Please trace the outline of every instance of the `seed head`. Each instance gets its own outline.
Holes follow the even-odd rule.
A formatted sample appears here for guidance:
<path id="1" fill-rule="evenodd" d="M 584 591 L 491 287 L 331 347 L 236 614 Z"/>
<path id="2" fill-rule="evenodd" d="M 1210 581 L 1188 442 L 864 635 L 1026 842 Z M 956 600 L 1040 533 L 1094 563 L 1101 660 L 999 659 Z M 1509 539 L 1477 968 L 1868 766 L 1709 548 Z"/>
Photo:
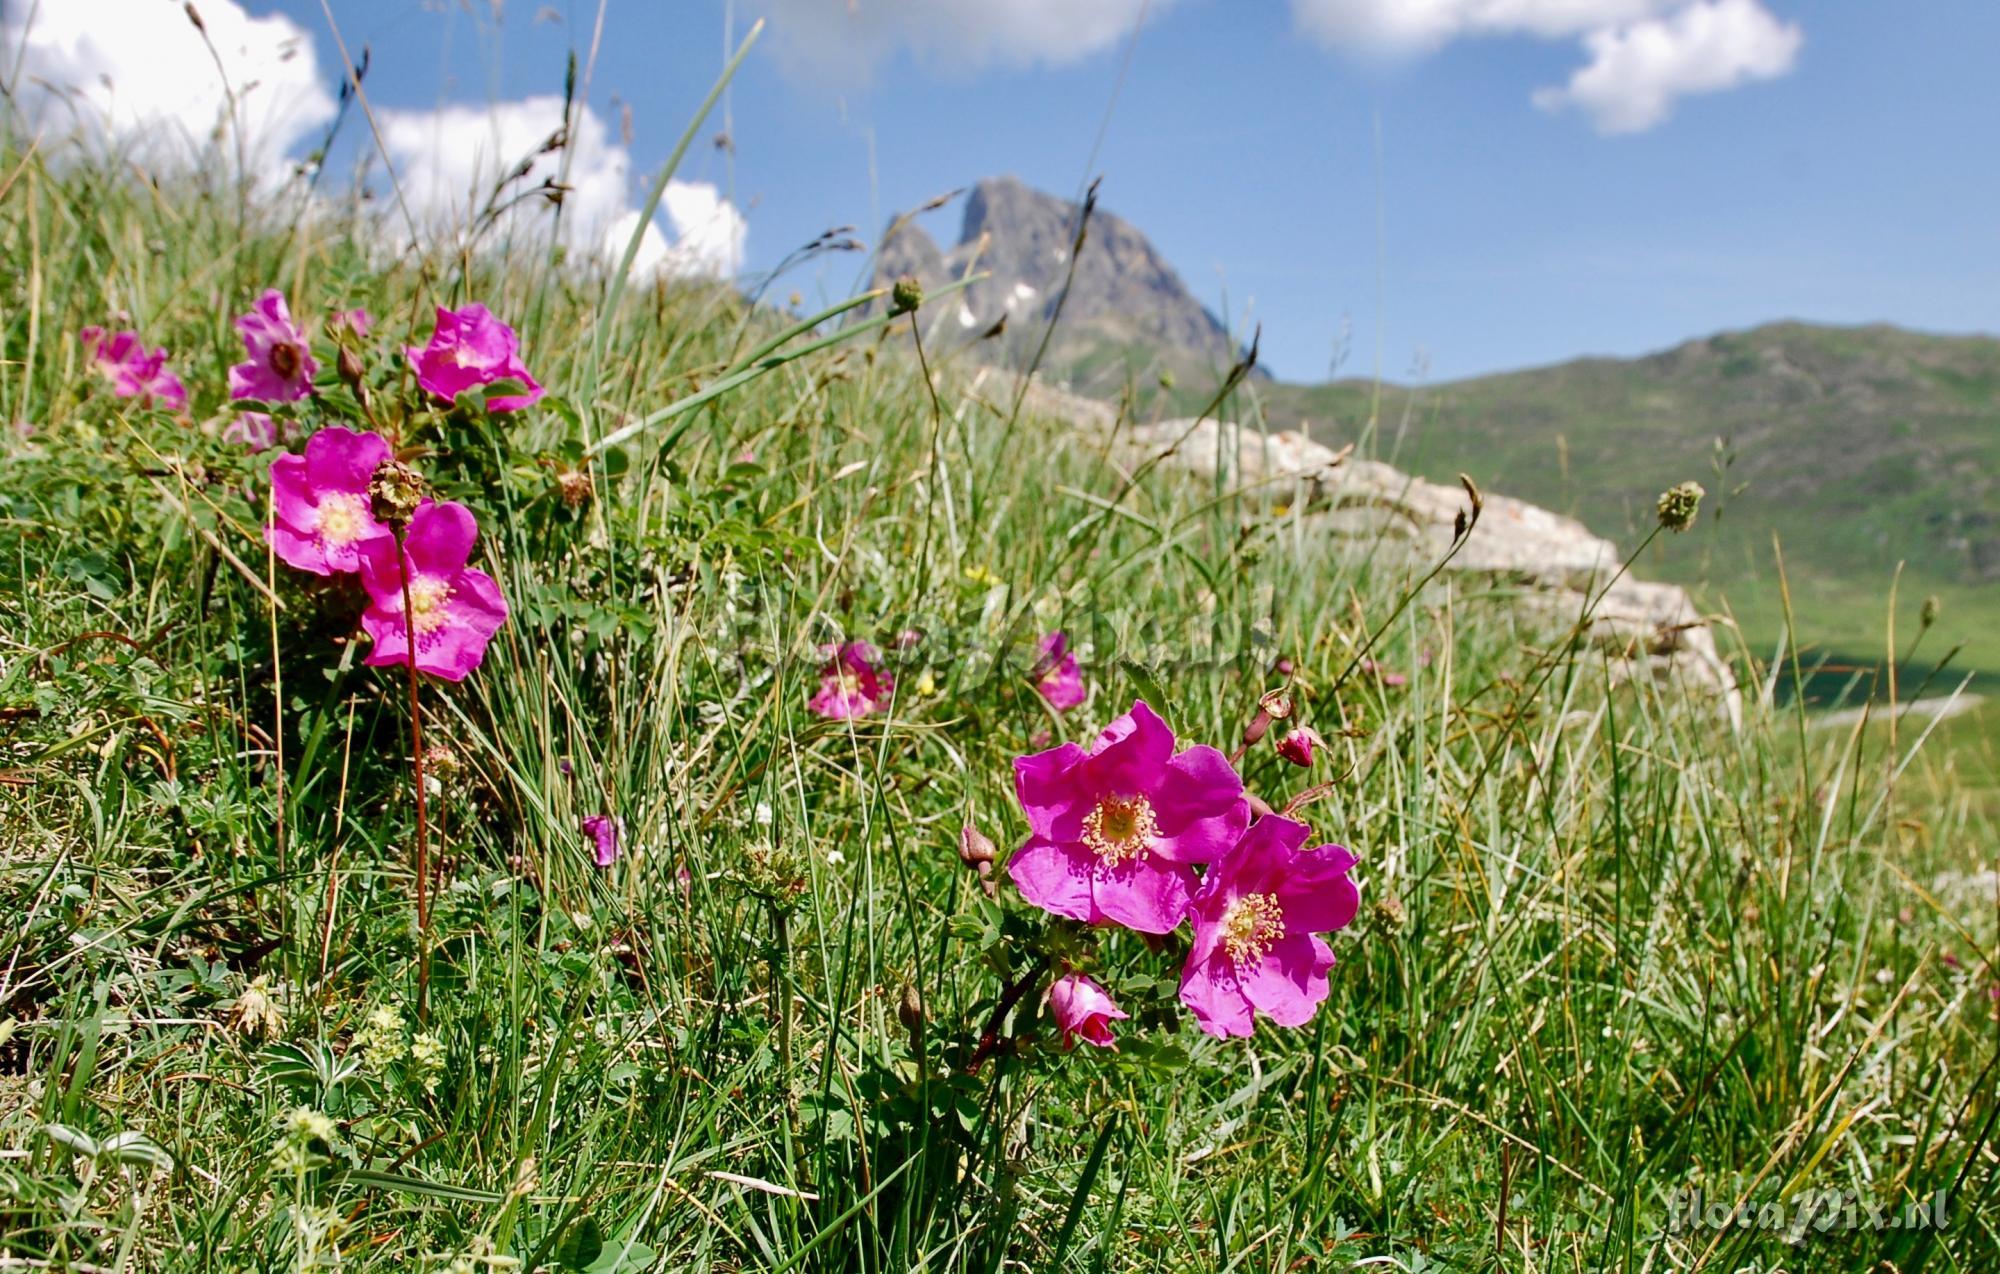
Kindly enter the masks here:
<path id="1" fill-rule="evenodd" d="M 1378 932 L 1391 936 L 1399 935 L 1407 924 L 1407 913 L 1399 898 L 1392 895 L 1380 897 L 1374 904 L 1371 917 L 1375 928 Z"/>
<path id="2" fill-rule="evenodd" d="M 921 306 L 925 294 L 917 279 L 909 275 L 905 275 L 898 278 L 892 286 L 890 312 L 892 316 L 913 312 Z"/>
<path id="3" fill-rule="evenodd" d="M 1686 530 L 1694 522 L 1704 490 L 1698 482 L 1686 481 L 1671 488 L 1660 496 L 1657 505 L 1658 522 L 1663 528 L 1676 533 Z"/>
<path id="4" fill-rule="evenodd" d="M 1935 624 L 1940 616 L 1941 610 L 1941 599 L 1934 594 L 1926 597 L 1922 604 L 1919 617 L 1922 628 L 1927 629 Z"/>
<path id="5" fill-rule="evenodd" d="M 412 468 L 393 458 L 382 463 L 372 476 L 369 488 L 372 510 L 376 518 L 399 531 L 408 524 L 415 511 L 422 503 L 425 495 L 423 478 Z"/>
<path id="6" fill-rule="evenodd" d="M 583 470 L 564 470 L 557 475 L 557 486 L 559 497 L 564 506 L 571 509 L 579 509 L 589 503 L 593 493 L 590 475 Z"/>
<path id="7" fill-rule="evenodd" d="M 266 977 L 260 976 L 250 982 L 231 1008 L 228 1018 L 230 1028 L 246 1038 L 259 1039 L 274 1039 L 283 1032 L 283 1019 Z"/>

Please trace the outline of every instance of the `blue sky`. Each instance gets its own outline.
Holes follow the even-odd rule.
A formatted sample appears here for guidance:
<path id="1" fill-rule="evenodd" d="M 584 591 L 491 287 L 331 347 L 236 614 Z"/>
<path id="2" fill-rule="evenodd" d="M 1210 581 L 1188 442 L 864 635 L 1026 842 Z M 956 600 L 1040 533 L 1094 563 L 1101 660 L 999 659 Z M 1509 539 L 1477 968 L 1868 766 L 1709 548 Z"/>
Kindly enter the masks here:
<path id="1" fill-rule="evenodd" d="M 1324 377 L 1343 330 L 1351 332 L 1344 372 L 1448 378 L 1596 353 L 1637 354 L 1712 331 L 1786 317 L 1968 331 L 2000 328 L 2000 167 L 1991 162 L 2000 95 L 1990 56 L 2000 45 L 2000 6 L 1976 0 L 1891 5 L 1843 0 L 1449 0 L 1467 16 L 1457 27 L 1386 34 L 1359 29 L 1387 0 L 1155 0 L 1113 107 L 1136 0 L 874 0 L 762 0 L 774 23 L 729 94 L 735 158 L 700 145 L 679 176 L 715 184 L 748 221 L 746 270 L 754 275 L 827 226 L 853 223 L 871 243 L 889 213 L 987 174 L 1008 173 L 1065 194 L 1101 173 L 1103 204 L 1143 229 L 1213 309 L 1263 323 L 1267 365 L 1289 379 Z M 567 50 L 588 51 L 597 3 L 507 4 L 497 24 L 488 3 L 334 0 L 333 13 L 350 48 L 371 47 L 370 99 L 383 110 L 479 105 L 560 91 Z M 657 167 L 722 64 L 725 22 L 746 29 L 759 0 L 610 0 L 589 102 L 616 136 L 620 102 L 631 106 L 630 193 Z M 1672 97 L 1666 117 L 1641 128 L 1602 101 L 1550 110 L 1534 99 L 1593 60 L 1592 41 L 1687 8 L 1721 4 L 1794 42 L 1734 86 Z M 323 77 L 338 59 L 319 0 L 239 0 L 253 14 L 283 13 L 312 35 Z M 847 257 L 800 272 L 779 290 L 837 297 L 856 284 L 863 263 Z M 1597 88 L 1624 95 L 1634 78 L 1614 62 Z M 947 244 L 957 236 L 955 206 L 927 224 Z M 866 20 L 866 36 L 827 38 L 842 20 Z M 1696 82 L 1706 73 L 1696 57 L 1671 73 Z M 1094 166 L 1091 144 L 1112 109 Z"/>

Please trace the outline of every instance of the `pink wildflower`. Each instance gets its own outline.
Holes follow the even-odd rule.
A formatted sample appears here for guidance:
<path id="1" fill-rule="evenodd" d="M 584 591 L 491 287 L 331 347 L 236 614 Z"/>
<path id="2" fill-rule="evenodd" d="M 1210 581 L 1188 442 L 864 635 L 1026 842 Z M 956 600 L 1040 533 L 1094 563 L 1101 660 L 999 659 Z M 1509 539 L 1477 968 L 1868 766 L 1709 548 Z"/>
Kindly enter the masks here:
<path id="1" fill-rule="evenodd" d="M 79 337 L 88 355 L 95 360 L 99 372 L 109 380 L 117 397 L 141 399 L 141 406 L 156 406 L 171 411 L 185 410 L 187 403 L 186 389 L 179 378 L 165 367 L 167 352 L 164 347 L 148 353 L 134 330 L 109 334 L 102 327 L 91 326 L 81 329 Z"/>
<path id="2" fill-rule="evenodd" d="M 416 641 L 415 668 L 453 682 L 461 680 L 482 662 L 488 642 L 509 614 L 495 581 L 483 571 L 466 566 L 478 531 L 474 516 L 461 504 L 427 502 L 416 510 L 405 533 L 403 546 L 410 567 L 409 600 Z M 377 666 L 405 663 L 409 657 L 405 628 L 402 566 L 393 537 L 370 541 L 362 558 L 361 577 L 372 601 L 360 618 L 375 646 L 364 662 Z"/>
<path id="3" fill-rule="evenodd" d="M 222 441 L 240 444 L 253 453 L 260 452 L 294 441 L 300 435 L 301 427 L 297 422 L 287 421 L 281 424 L 268 414 L 255 412 L 242 412 L 222 431 Z"/>
<path id="4" fill-rule="evenodd" d="M 1065 633 L 1058 631 L 1043 636 L 1039 646 L 1041 657 L 1036 666 L 1036 690 L 1054 710 L 1061 712 L 1075 707 L 1083 702 L 1086 692 L 1078 661 L 1069 650 Z"/>
<path id="5" fill-rule="evenodd" d="M 1096 1047 L 1115 1047 L 1110 1024 L 1114 1020 L 1126 1020 L 1130 1016 L 1118 1008 L 1103 987 L 1088 977 L 1077 973 L 1069 973 L 1054 982 L 1048 994 L 1048 1001 L 1060 1031 L 1064 1049 L 1071 1049 L 1078 1038 Z"/>
<path id="6" fill-rule="evenodd" d="M 1189 908 L 1196 932 L 1183 974 L 1179 994 L 1205 1032 L 1220 1037 L 1251 1035 L 1256 1011 L 1282 1026 L 1295 1027 L 1306 1023 L 1328 993 L 1327 972 L 1335 961 L 1331 949 L 1318 934 L 1339 929 L 1353 921 L 1360 894 L 1348 874 L 1357 861 L 1346 849 L 1332 844 L 1303 849 L 1310 830 L 1298 822 L 1276 815 L 1262 818 L 1248 830 L 1230 854 L 1210 869 Z"/>
<path id="7" fill-rule="evenodd" d="M 304 333 L 293 322 L 283 293 L 273 288 L 265 291 L 250 311 L 234 320 L 244 340 L 249 359 L 229 369 L 229 387 L 231 399 L 247 398 L 273 402 L 292 402 L 309 396 L 318 365 L 310 353 Z"/>
<path id="8" fill-rule="evenodd" d="M 875 669 L 876 651 L 865 642 L 851 642 L 843 645 L 822 647 L 829 660 L 821 669 L 821 687 L 809 702 L 809 709 L 822 717 L 839 720 L 863 717 L 887 709 L 894 686 L 894 678 Z"/>
<path id="9" fill-rule="evenodd" d="M 591 838 L 595 846 L 595 862 L 598 867 L 610 867 L 620 856 L 623 827 L 623 821 L 608 814 L 593 814 L 581 819 L 582 831 Z"/>
<path id="10" fill-rule="evenodd" d="M 1142 700 L 1104 729 L 1088 751 L 1073 743 L 1016 759 L 1017 797 L 1030 826 L 1030 836 L 1008 861 L 1007 872 L 1028 901 L 1050 913 L 1092 923 L 1115 922 L 1146 933 L 1168 933 L 1178 926 L 1198 882 L 1193 864 L 1213 862 L 1238 841 L 1250 818 L 1242 782 L 1223 753 L 1201 744 L 1175 755 L 1175 734 Z"/>
<path id="11" fill-rule="evenodd" d="M 546 393 L 519 358 L 517 333 L 476 302 L 455 310 L 437 307 L 435 330 L 426 348 L 407 348 L 421 389 L 449 401 L 468 390 L 508 379 L 526 386 L 525 393 L 488 400 L 489 410 L 507 413 L 530 406 Z"/>
<path id="12" fill-rule="evenodd" d="M 357 339 L 366 339 L 372 327 L 372 319 L 367 309 L 358 307 L 350 310 L 336 310 L 328 317 L 327 324 L 329 334 L 337 337 L 343 332 L 349 333 Z"/>
<path id="13" fill-rule="evenodd" d="M 277 556 L 293 567 L 320 575 L 358 571 L 368 547 L 379 540 L 394 544 L 389 529 L 373 515 L 368 483 L 377 467 L 392 456 L 388 445 L 377 433 L 356 433 L 338 425 L 321 429 L 307 443 L 303 455 L 281 455 L 272 465 L 273 521 L 264 531 Z"/>
<path id="14" fill-rule="evenodd" d="M 1299 767 L 1311 767 L 1316 749 L 1325 746 L 1323 738 L 1309 726 L 1299 726 L 1286 734 L 1276 745 L 1276 749 L 1281 757 Z"/>

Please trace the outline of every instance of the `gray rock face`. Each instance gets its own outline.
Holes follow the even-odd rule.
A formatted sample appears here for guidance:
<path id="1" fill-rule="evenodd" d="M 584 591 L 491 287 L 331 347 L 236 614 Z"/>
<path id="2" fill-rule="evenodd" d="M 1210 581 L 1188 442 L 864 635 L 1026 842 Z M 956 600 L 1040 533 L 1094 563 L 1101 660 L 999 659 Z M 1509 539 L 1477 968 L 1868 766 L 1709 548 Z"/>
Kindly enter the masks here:
<path id="1" fill-rule="evenodd" d="M 1042 414 L 1069 421 L 1139 462 L 1155 459 L 1237 488 L 1269 508 L 1299 508 L 1327 534 L 1369 543 L 1374 552 L 1403 560 L 1413 572 L 1427 569 L 1452 547 L 1455 521 L 1470 503 L 1464 491 L 1414 477 L 1379 462 L 1354 459 L 1290 430 L 1273 433 L 1208 419 L 1117 425 L 1116 412 L 1104 403 L 1035 384 L 1026 402 Z M 1713 696 L 1734 724 L 1740 724 L 1742 697 L 1730 666 L 1721 658 L 1706 621 L 1680 586 L 1644 581 L 1620 572 L 1621 552 L 1575 520 L 1519 500 L 1487 492 L 1482 516 L 1448 569 L 1505 581 L 1523 589 L 1523 604 L 1552 629 L 1566 628 L 1588 612 L 1587 634 L 1628 676 L 1649 675 Z"/>
<path id="2" fill-rule="evenodd" d="M 1033 189 L 1012 176 L 981 180 L 966 195 L 959 243 L 946 252 L 914 221 L 892 226 L 878 253 L 875 286 L 885 286 L 904 274 L 917 278 L 927 291 L 973 272 L 991 276 L 940 302 L 940 312 L 927 315 L 925 331 L 946 343 L 980 340 L 1003 317 L 1008 328 L 986 360 L 1016 367 L 1026 366 L 1069 276 L 1079 205 Z M 1046 366 L 1061 376 L 1080 375 L 1105 389 L 1104 378 L 1149 370 L 1226 369 L 1239 355 L 1222 323 L 1200 303 L 1168 263 L 1135 227 L 1100 207 L 1093 212 Z"/>

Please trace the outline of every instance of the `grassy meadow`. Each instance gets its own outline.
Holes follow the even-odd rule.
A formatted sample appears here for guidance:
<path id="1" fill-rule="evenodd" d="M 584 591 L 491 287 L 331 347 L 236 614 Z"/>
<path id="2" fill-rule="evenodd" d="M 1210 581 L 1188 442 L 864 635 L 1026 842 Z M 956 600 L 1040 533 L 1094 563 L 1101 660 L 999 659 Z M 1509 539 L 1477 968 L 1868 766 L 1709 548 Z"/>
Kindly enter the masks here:
<path id="1" fill-rule="evenodd" d="M 1165 466 L 1134 466 L 1016 408 L 1010 383 L 918 346 L 910 319 L 810 326 L 721 286 L 607 280 L 557 263 L 526 219 L 500 223 L 477 254 L 388 257 L 373 231 L 317 205 L 247 205 L 222 184 L 159 185 L 10 148 L 0 170 L 0 910 L 0 1269 L 150 1270 L 1992 1270 L 2000 1259 L 1997 811 L 1989 790 L 1918 724 L 1829 731 L 1751 694 L 1741 729 L 1674 682 L 1633 682 L 1477 581 L 1445 575 L 1420 587 L 1372 553 Z M 1273 807 L 1326 783 L 1300 817 L 1360 858 L 1361 915 L 1332 938 L 1331 992 L 1307 1025 L 1221 1041 L 1200 1033 L 1174 994 L 1188 933 L 1156 939 L 1053 920 L 959 859 L 964 825 L 1009 849 L 1025 837 L 1013 758 L 1095 733 L 1143 698 L 1187 741 L 1234 750 L 1267 692 L 1284 689 L 1329 745 L 1302 771 L 1259 742 L 1237 768 Z M 404 669 L 366 667 L 352 589 L 286 569 L 261 538 L 273 458 L 223 438 L 237 314 L 272 286 L 315 334 L 322 375 L 291 420 L 382 428 L 435 488 L 478 512 L 478 565 L 499 581 L 511 614 L 471 676 L 420 688 L 429 773 L 414 789 Z M 512 415 L 423 402 L 398 351 L 429 333 L 433 306 L 476 300 L 513 325 L 548 399 Z M 193 401 L 180 415 L 113 398 L 77 340 L 99 323 L 165 346 Z M 1041 997 L 1052 958 L 1090 972 L 1125 1008 L 1116 1049 L 1062 1048 Z M 810 712 L 825 642 L 871 641 L 895 683 L 886 712 L 838 722 Z M 1059 629 L 1077 646 L 1088 698 L 1060 713 L 1035 693 L 1036 640 Z M 1675 1225 L 1686 1190 L 1713 1203 L 1803 1209 L 1798 1227 Z M 376 320 L 344 382 L 319 321 L 359 305 Z M 623 854 L 600 868 L 579 820 L 604 811 L 624 820 Z M 1868 1212 L 1942 1201 L 1944 1226 L 1877 1228 Z M 1409 675 L 1403 686 L 1353 672 L 1368 654 Z M 427 794 L 426 865 L 418 874 L 415 790 Z M 1813 1214 L 1809 1200 L 1837 1189 L 1858 1204 Z"/>

